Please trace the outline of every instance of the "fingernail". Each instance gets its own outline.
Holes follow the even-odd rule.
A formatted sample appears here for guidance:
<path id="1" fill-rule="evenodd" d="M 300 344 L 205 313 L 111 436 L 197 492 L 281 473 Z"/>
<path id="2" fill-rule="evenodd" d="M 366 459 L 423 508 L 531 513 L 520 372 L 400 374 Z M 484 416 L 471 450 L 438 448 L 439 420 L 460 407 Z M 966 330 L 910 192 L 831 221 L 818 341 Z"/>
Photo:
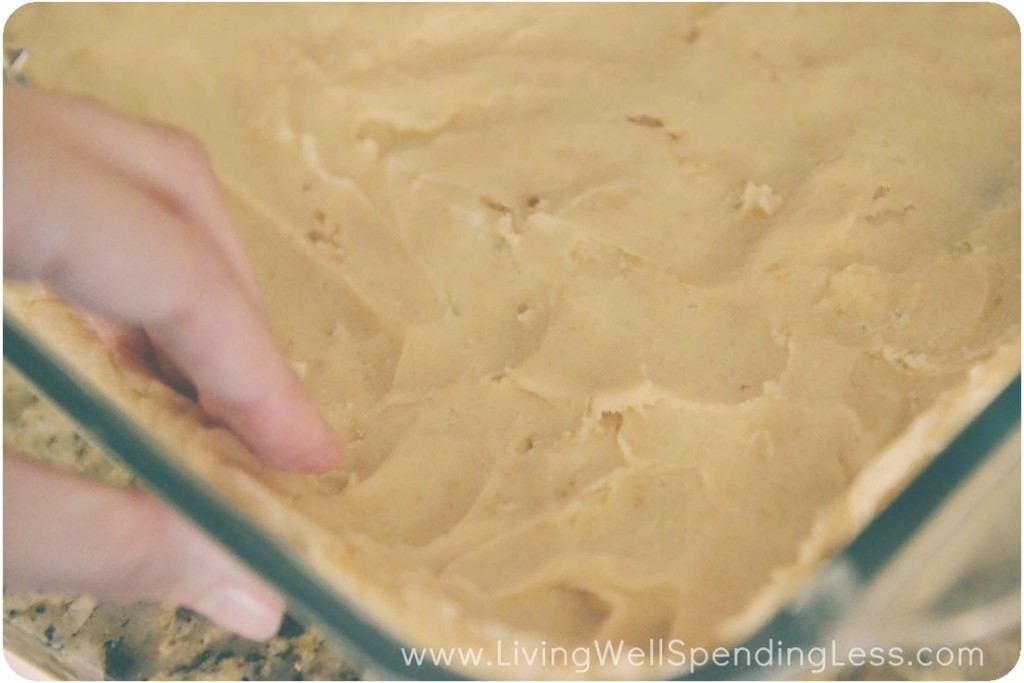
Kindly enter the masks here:
<path id="1" fill-rule="evenodd" d="M 332 437 L 331 439 L 333 448 L 332 453 L 332 458 L 335 465 L 341 464 L 347 457 L 347 446 L 344 440 L 332 433 Z"/>
<path id="2" fill-rule="evenodd" d="M 304 471 L 311 474 L 322 474 L 332 471 L 343 463 L 347 457 L 347 450 L 345 442 L 332 431 L 325 427 L 325 434 L 320 444 L 307 456 L 302 458 L 300 468 Z"/>
<path id="3" fill-rule="evenodd" d="M 197 602 L 193 607 L 195 611 L 207 617 L 228 630 L 251 640 L 265 640 L 276 634 L 283 617 L 283 609 L 276 605 L 270 605 L 248 591 L 234 586 L 226 586 Z"/>

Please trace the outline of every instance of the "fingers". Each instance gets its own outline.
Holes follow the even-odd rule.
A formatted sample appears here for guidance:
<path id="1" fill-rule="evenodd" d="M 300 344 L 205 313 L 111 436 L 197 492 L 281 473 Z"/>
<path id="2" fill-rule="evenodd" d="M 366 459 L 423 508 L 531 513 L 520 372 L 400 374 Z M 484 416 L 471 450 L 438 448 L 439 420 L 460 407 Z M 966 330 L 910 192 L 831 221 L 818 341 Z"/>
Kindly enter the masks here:
<path id="1" fill-rule="evenodd" d="M 117 488 L 50 470 L 5 452 L 3 515 L 4 581 L 6 586 L 89 593 L 101 599 L 126 602 L 163 601 L 189 606 L 239 635 L 259 641 L 277 633 L 285 604 L 270 588 L 171 510 L 140 490 Z"/>
<path id="2" fill-rule="evenodd" d="M 141 328 L 111 321 L 87 312 L 82 312 L 81 318 L 103 344 L 109 348 L 118 350 L 124 358 L 135 361 L 144 370 L 158 377 L 181 394 L 194 400 L 197 396 L 195 388 L 188 379 L 168 356 L 153 345 L 148 336 Z"/>
<path id="3" fill-rule="evenodd" d="M 260 306 L 236 268 L 229 267 L 221 236 L 189 220 L 189 214 L 167 208 L 167 186 L 152 184 L 163 181 L 173 187 L 191 187 L 188 181 L 157 180 L 109 171 L 111 162 L 120 169 L 128 161 L 97 161 L 89 150 L 92 143 L 70 144 L 64 139 L 76 133 L 64 128 L 58 136 L 26 119 L 25 112 L 5 101 L 4 197 L 5 215 L 4 267 L 17 276 L 45 278 L 70 300 L 108 318 L 145 328 L 156 347 L 166 354 L 197 389 L 203 405 L 229 425 L 256 454 L 274 466 L 306 472 L 324 471 L 339 463 L 344 447 L 320 417 L 275 345 Z M 115 122 L 96 114 L 102 134 L 118 139 Z M 12 111 L 24 119 L 14 135 L 7 130 Z M 138 168 L 153 169 L 160 165 L 161 157 L 137 162 Z M 132 128 L 126 136 L 140 135 Z"/>
<path id="4" fill-rule="evenodd" d="M 29 100 L 37 125 L 57 134 L 60 143 L 77 154 L 103 165 L 110 171 L 136 180 L 136 184 L 147 187 L 173 213 L 178 213 L 185 221 L 203 227 L 214 240 L 235 273 L 256 301 L 260 301 L 260 293 L 242 242 L 234 229 L 209 157 L 201 143 L 190 135 L 170 127 L 123 117 L 97 102 L 88 99 L 5 87 L 5 94 Z"/>
<path id="5" fill-rule="evenodd" d="M 320 472 L 332 468 L 342 456 L 342 445 L 317 414 L 292 371 L 281 361 L 268 335 L 262 334 L 257 317 L 238 300 L 233 305 L 213 306 L 210 297 L 197 306 L 193 297 L 183 296 L 179 307 L 148 323 L 147 327 L 156 344 L 167 351 L 177 366 L 185 371 L 199 389 L 201 403 L 212 415 L 230 425 L 256 453 L 271 465 L 306 472 Z M 216 290 L 215 286 L 203 286 L 203 291 Z"/>

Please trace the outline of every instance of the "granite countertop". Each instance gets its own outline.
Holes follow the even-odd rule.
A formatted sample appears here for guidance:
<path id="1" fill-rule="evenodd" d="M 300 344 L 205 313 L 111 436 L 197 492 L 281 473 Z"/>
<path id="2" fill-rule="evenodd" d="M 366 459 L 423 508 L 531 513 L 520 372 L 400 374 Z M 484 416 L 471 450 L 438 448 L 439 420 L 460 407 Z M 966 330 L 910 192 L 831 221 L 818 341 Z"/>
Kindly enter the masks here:
<path id="1" fill-rule="evenodd" d="M 240 639 L 187 609 L 151 604 L 120 606 L 98 602 L 86 596 L 12 593 L 4 591 L 4 647 L 60 679 L 117 680 L 357 680 L 361 672 L 321 635 L 288 616 L 278 635 L 263 644 Z M 128 484 L 132 475 L 84 438 L 65 417 L 44 400 L 15 372 L 4 365 L 4 439 L 14 450 L 54 465 L 120 484 Z M 1014 667 L 1020 655 L 1020 628 L 975 644 L 983 649 L 986 665 L 972 668 L 917 669 L 907 666 L 858 667 L 829 672 L 827 677 L 851 680 L 918 680 L 951 679 L 993 680 Z"/>
<path id="2" fill-rule="evenodd" d="M 180 680 L 357 680 L 357 670 L 317 633 L 287 616 L 278 635 L 265 643 L 257 643 L 237 637 L 190 610 L 154 604 L 118 605 L 99 603 L 87 596 L 14 593 L 4 590 L 4 647 L 59 678 L 105 680 L 165 679 Z M 6 365 L 4 369 L 4 441 L 17 451 L 53 465 L 119 484 L 128 484 L 132 475 L 78 433 L 72 423 L 36 394 L 22 378 Z"/>

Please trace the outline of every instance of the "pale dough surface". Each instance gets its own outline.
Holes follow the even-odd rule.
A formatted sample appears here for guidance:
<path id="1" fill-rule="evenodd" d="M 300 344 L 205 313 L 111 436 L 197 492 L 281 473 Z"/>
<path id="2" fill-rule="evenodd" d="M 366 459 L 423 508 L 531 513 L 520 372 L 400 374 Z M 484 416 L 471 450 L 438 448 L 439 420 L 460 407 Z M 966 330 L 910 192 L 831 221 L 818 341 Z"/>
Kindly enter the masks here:
<path id="1" fill-rule="evenodd" d="M 416 642 L 492 646 L 496 638 L 578 645 L 605 638 L 639 644 L 666 637 L 709 646 L 742 634 L 741 616 L 764 590 L 796 564 L 810 565 L 852 533 L 1019 365 L 1020 249 L 1019 29 L 1009 13 L 995 5 L 830 6 L 33 6 L 21 9 L 7 25 L 6 45 L 33 48 L 30 72 L 37 86 L 91 94 L 126 111 L 186 128 L 208 145 L 255 263 L 282 347 L 332 425 L 349 441 L 351 458 L 339 471 L 311 480 L 262 470 L 227 433 L 199 426 L 192 408 L 87 342 L 44 295 L 8 293 L 8 302 L 77 351 L 78 362 L 250 511 L 264 520 L 393 630 Z"/>

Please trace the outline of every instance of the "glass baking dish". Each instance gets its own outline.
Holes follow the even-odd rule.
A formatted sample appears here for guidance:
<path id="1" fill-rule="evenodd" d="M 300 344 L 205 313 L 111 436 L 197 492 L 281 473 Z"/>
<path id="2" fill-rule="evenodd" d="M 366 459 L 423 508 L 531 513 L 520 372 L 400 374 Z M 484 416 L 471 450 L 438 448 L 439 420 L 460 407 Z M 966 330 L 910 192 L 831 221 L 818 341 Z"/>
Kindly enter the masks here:
<path id="1" fill-rule="evenodd" d="M 792 677 L 822 672 L 815 662 L 783 660 L 781 648 L 830 648 L 833 655 L 857 648 L 947 645 L 984 637 L 1020 623 L 1020 378 L 1019 374 L 851 541 L 804 582 L 793 598 L 737 648 L 780 655 L 713 659 L 701 663 L 692 658 L 679 669 L 682 679 L 739 679 Z M 465 679 L 465 674 L 430 662 L 408 665 L 402 643 L 273 536 L 188 470 L 170 447 L 144 431 L 13 316 L 4 311 L 4 358 L 100 444 L 134 471 L 147 486 L 229 549 L 279 590 L 299 618 L 316 625 L 360 665 L 385 676 L 424 679 Z M 831 658 L 831 666 L 843 664 L 843 654 Z"/>

